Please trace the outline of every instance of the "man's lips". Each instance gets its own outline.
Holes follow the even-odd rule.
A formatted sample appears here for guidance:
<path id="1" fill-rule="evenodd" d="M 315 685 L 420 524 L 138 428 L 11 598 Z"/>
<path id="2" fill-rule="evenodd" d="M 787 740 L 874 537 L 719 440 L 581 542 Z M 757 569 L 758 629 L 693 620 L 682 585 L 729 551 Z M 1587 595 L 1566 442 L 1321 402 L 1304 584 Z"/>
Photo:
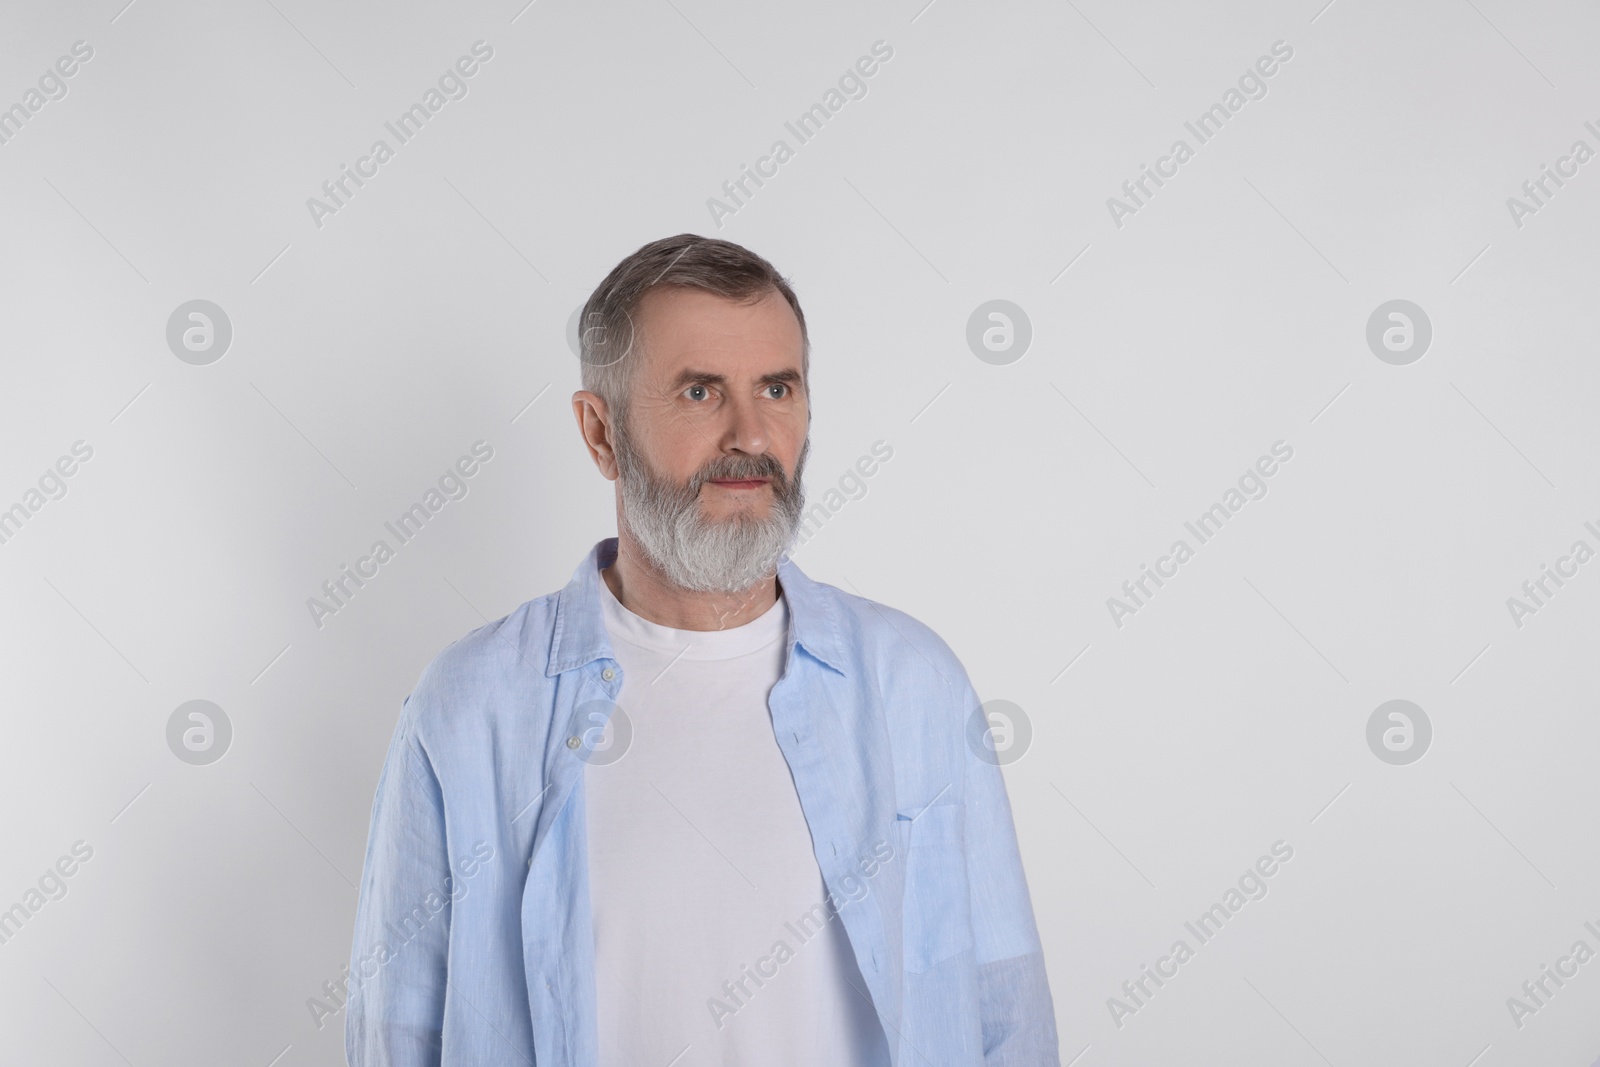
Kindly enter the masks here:
<path id="1" fill-rule="evenodd" d="M 710 480 L 710 484 L 730 489 L 754 489 L 763 487 L 768 484 L 768 479 L 759 478 L 757 479 L 731 480 Z"/>

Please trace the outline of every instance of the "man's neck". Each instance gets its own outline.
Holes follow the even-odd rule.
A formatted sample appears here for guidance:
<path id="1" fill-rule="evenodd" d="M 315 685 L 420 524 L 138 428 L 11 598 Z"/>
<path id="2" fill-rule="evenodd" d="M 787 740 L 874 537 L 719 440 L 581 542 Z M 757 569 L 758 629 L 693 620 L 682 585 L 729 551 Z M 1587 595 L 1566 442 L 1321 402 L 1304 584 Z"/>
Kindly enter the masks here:
<path id="1" fill-rule="evenodd" d="M 618 551 L 615 563 L 601 571 L 602 578 L 623 607 L 652 623 L 676 629 L 699 631 L 723 630 L 743 625 L 761 616 L 777 602 L 778 586 L 775 575 L 764 578 L 748 588 L 735 593 L 701 592 L 684 589 L 672 584 L 651 562 L 624 528 L 618 535 Z"/>

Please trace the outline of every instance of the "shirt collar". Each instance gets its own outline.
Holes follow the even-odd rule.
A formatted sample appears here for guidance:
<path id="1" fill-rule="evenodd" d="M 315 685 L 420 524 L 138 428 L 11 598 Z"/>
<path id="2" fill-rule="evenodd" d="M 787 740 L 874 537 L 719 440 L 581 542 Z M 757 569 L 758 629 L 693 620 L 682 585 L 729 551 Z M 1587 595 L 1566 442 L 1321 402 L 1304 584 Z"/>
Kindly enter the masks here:
<path id="1" fill-rule="evenodd" d="M 550 654 L 545 670 L 546 677 L 577 668 L 596 660 L 614 658 L 602 616 L 600 596 L 601 571 L 617 558 L 618 538 L 610 537 L 596 543 L 557 597 Z M 846 661 L 839 644 L 840 620 L 826 592 L 827 587 L 808 578 L 787 556 L 779 564 L 778 580 L 788 602 L 789 620 L 788 645 L 801 644 L 809 654 L 841 674 L 846 674 Z"/>

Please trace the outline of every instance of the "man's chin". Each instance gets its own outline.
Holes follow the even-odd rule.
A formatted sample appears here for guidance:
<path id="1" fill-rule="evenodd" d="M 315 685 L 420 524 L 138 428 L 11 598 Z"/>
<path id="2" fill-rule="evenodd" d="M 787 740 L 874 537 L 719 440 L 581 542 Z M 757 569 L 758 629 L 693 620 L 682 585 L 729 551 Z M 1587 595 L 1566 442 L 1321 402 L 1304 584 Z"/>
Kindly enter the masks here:
<path id="1" fill-rule="evenodd" d="M 699 514 L 703 521 L 713 524 L 746 523 L 753 521 L 765 521 L 773 512 L 773 501 L 769 493 L 750 493 L 747 499 L 721 500 L 714 502 L 702 498 L 699 507 Z"/>
<path id="2" fill-rule="evenodd" d="M 708 481 L 701 487 L 700 496 L 701 501 L 712 499 L 731 501 L 769 501 L 774 499 L 774 491 L 770 482 L 758 487 L 724 487 Z"/>

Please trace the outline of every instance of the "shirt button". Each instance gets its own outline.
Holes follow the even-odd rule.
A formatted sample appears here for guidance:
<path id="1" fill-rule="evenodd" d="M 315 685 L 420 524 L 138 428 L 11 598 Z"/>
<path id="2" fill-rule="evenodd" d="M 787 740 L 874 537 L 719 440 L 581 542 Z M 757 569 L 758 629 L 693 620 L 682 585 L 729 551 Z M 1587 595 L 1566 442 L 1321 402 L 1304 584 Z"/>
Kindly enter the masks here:
<path id="1" fill-rule="evenodd" d="M 567 740 L 566 744 L 569 749 L 576 749 L 580 747 L 581 741 L 579 737 L 575 736 L 571 736 Z"/>
<path id="2" fill-rule="evenodd" d="M 614 669 L 607 667 L 602 672 L 602 678 L 607 681 L 610 681 L 614 679 L 616 673 Z"/>

